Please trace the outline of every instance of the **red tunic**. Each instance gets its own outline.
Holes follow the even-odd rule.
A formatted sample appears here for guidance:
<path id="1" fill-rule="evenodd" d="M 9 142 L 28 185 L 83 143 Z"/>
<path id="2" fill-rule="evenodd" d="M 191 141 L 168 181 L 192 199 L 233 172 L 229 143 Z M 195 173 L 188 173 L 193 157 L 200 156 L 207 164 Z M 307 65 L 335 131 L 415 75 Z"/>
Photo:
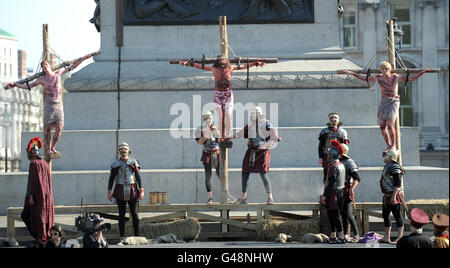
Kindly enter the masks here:
<path id="1" fill-rule="evenodd" d="M 27 189 L 24 205 L 24 210 L 21 216 L 29 231 L 33 238 L 45 241 L 50 237 L 50 229 L 54 224 L 54 201 L 53 196 L 51 176 L 48 164 L 45 160 L 39 159 L 35 159 L 30 162 Z M 35 204 L 31 207 L 28 202 L 30 194 L 31 195 Z"/>
<path id="2" fill-rule="evenodd" d="M 270 150 L 257 150 L 256 152 L 255 159 L 255 163 L 253 167 L 250 164 L 250 156 L 252 152 L 252 150 L 248 149 L 245 155 L 242 166 L 242 171 L 248 173 L 268 173 L 270 168 Z"/>

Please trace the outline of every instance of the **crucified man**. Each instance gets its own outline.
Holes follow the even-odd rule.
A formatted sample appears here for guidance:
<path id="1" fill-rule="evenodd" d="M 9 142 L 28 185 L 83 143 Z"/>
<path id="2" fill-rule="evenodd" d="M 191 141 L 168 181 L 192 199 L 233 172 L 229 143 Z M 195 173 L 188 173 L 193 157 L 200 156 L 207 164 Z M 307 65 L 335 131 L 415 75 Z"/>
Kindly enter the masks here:
<path id="1" fill-rule="evenodd" d="M 67 68 L 53 71 L 52 68 L 51 63 L 47 61 L 42 61 L 41 66 L 45 74 L 45 75 L 36 79 L 33 83 L 25 84 L 9 83 L 5 89 L 9 89 L 16 86 L 23 89 L 27 89 L 31 90 L 31 88 L 42 85 L 45 92 L 44 109 L 44 144 L 45 154 L 50 158 L 55 158 L 60 157 L 60 153 L 55 149 L 64 125 L 64 116 L 62 96 L 61 76 L 74 69 L 80 65 L 85 60 L 93 56 L 89 54 L 75 62 Z M 53 136 L 53 140 L 50 147 L 52 129 L 56 129 Z"/>
<path id="2" fill-rule="evenodd" d="M 398 94 L 398 81 L 406 82 L 406 76 L 402 76 L 391 72 L 392 68 L 390 62 L 383 61 L 380 66 L 381 75 L 380 73 L 374 77 L 360 75 L 354 72 L 346 70 L 343 71 L 344 74 L 350 74 L 363 81 L 378 82 L 380 86 L 381 96 L 381 100 L 378 109 L 378 116 L 380 124 L 380 129 L 383 137 L 387 145 L 385 152 L 392 149 L 394 150 L 398 150 L 397 138 L 397 134 L 395 126 L 395 120 L 396 120 L 400 104 L 400 97 Z M 414 81 L 427 72 L 432 71 L 429 69 L 424 69 L 413 76 L 409 77 L 408 81 Z"/>
<path id="3" fill-rule="evenodd" d="M 219 120 L 218 125 L 220 133 L 223 133 L 223 138 L 228 139 L 232 138 L 231 130 L 232 128 L 232 116 L 234 104 L 233 103 L 233 94 L 231 86 L 231 75 L 234 70 L 249 68 L 255 66 L 259 66 L 263 67 L 265 63 L 260 61 L 250 62 L 247 66 L 247 64 L 232 66 L 227 58 L 220 54 L 212 66 L 205 65 L 204 70 L 213 72 L 215 81 L 215 87 L 214 96 L 215 108 L 219 116 Z M 186 66 L 190 66 L 199 69 L 203 69 L 202 64 L 195 63 L 190 61 L 180 61 L 179 65 Z M 224 133 L 222 130 L 222 124 L 223 114 L 225 114 L 225 122 Z"/>

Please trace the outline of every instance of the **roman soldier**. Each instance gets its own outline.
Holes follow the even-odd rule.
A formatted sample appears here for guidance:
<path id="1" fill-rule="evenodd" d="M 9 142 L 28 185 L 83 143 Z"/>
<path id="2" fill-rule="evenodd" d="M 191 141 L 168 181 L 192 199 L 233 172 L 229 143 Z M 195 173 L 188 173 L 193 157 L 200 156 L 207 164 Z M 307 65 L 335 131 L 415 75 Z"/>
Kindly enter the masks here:
<path id="1" fill-rule="evenodd" d="M 40 157 L 39 149 L 43 146 L 41 139 L 39 137 L 35 137 L 30 140 L 26 149 L 27 156 L 30 161 L 27 188 L 27 192 L 25 198 L 23 211 L 21 217 L 27 228 L 31 236 L 37 241 L 46 241 L 51 237 L 50 230 L 54 223 L 54 202 L 50 169 L 48 163 Z"/>
<path id="2" fill-rule="evenodd" d="M 434 226 L 434 231 L 433 248 L 449 248 L 449 232 L 448 234 L 449 219 L 448 215 L 444 214 L 434 214 L 432 218 L 432 222 Z"/>
<path id="3" fill-rule="evenodd" d="M 114 197 L 117 202 L 119 213 L 119 231 L 122 240 L 124 238 L 125 230 L 125 222 L 126 204 L 128 203 L 133 220 L 134 235 L 139 237 L 139 225 L 138 210 L 139 202 L 144 196 L 144 189 L 142 185 L 140 174 L 140 167 L 139 162 L 135 159 L 128 156 L 131 152 L 128 143 L 123 143 L 118 146 L 120 157 L 111 166 L 111 171 L 108 186 L 108 198 L 111 202 Z M 115 184 L 113 193 L 111 193 L 114 182 Z"/>
<path id="4" fill-rule="evenodd" d="M 320 201 L 327 209 L 327 213 L 330 225 L 330 244 L 345 244 L 345 241 L 342 224 L 340 217 L 343 205 L 343 196 L 345 185 L 345 167 L 339 160 L 339 156 L 343 154 L 344 150 L 339 142 L 335 140 L 331 140 L 328 149 L 327 154 L 329 158 L 327 170 L 328 170 L 325 182 L 324 194 L 320 197 Z"/>
<path id="5" fill-rule="evenodd" d="M 396 248 L 432 248 L 432 242 L 430 238 L 426 236 L 422 235 L 423 230 L 423 226 L 430 222 L 428 216 L 426 212 L 418 208 L 413 208 L 410 213 L 410 217 L 411 221 L 410 224 L 411 230 L 411 234 L 403 237 L 398 240 Z"/>
<path id="6" fill-rule="evenodd" d="M 207 203 L 212 205 L 213 201 L 213 196 L 211 188 L 212 167 L 214 167 L 218 178 L 220 179 L 219 168 L 219 153 L 220 151 L 218 141 L 221 136 L 218 129 L 214 125 L 212 112 L 208 111 L 202 115 L 203 122 L 200 128 L 198 128 L 195 134 L 196 140 L 200 145 L 203 145 L 202 156 L 200 160 L 202 161 L 204 166 L 205 172 L 205 184 L 208 195 L 208 199 Z"/>
<path id="7" fill-rule="evenodd" d="M 355 243 L 359 242 L 359 231 L 354 217 L 352 213 L 352 209 L 355 205 L 355 198 L 354 191 L 359 183 L 360 182 L 359 169 L 357 163 L 352 159 L 348 156 L 349 148 L 346 144 L 341 144 L 343 149 L 343 153 L 340 157 L 342 163 L 345 167 L 346 174 L 345 179 L 345 188 L 343 196 L 343 205 L 342 214 L 344 234 L 347 242 L 351 242 Z M 350 234 L 349 223 L 353 231 L 354 237 L 350 240 Z"/>
<path id="8" fill-rule="evenodd" d="M 238 138 L 242 137 L 248 139 L 248 149 L 244 157 L 242 167 L 242 195 L 235 203 L 245 204 L 247 199 L 247 190 L 250 173 L 259 173 L 264 185 L 268 197 L 267 204 L 273 204 L 274 200 L 272 195 L 271 182 L 268 176 L 270 165 L 270 149 L 273 149 L 281 139 L 278 135 L 277 131 L 271 122 L 267 120 L 265 115 L 263 115 L 262 110 L 259 106 L 256 106 L 250 114 L 250 122 L 236 134 L 235 133 L 234 138 Z"/>
<path id="9" fill-rule="evenodd" d="M 346 129 L 341 128 L 342 122 L 340 121 L 340 117 L 338 113 L 333 112 L 328 115 L 329 120 L 328 127 L 323 129 L 320 133 L 318 138 L 319 142 L 318 150 L 319 158 L 319 163 L 323 168 L 323 182 L 325 182 L 327 175 L 327 169 L 329 160 L 328 151 L 331 141 L 334 140 L 344 144 L 349 144 L 349 141 Z"/>
<path id="10" fill-rule="evenodd" d="M 401 215 L 401 205 L 407 210 L 406 202 L 405 201 L 401 183 L 404 170 L 397 161 L 398 157 L 398 151 L 390 149 L 386 152 L 384 159 L 385 165 L 380 180 L 380 185 L 383 196 L 383 204 L 382 213 L 384 221 L 385 230 L 385 234 L 382 242 L 394 244 L 403 236 L 404 225 L 402 216 Z M 398 237 L 395 241 L 391 242 L 390 238 L 391 230 L 391 222 L 390 217 L 391 211 L 396 221 Z"/>

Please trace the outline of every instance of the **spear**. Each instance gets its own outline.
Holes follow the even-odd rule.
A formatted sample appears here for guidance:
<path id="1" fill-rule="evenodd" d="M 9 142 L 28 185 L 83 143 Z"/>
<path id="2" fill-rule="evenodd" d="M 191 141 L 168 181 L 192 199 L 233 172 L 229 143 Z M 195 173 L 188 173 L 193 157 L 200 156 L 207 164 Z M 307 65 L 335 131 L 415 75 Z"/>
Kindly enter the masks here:
<path id="1" fill-rule="evenodd" d="M 95 56 L 101 53 L 103 51 L 99 50 L 98 51 L 85 55 L 87 56 L 80 57 L 70 61 L 66 61 L 58 65 L 52 67 L 52 69 L 53 71 L 65 67 L 72 65 L 72 64 L 81 60 L 85 57 L 88 56 Z M 15 82 L 15 84 L 22 84 L 27 83 L 35 79 L 45 75 L 45 72 L 43 71 L 21 80 Z M 7 85 L 3 88 L 6 90 L 7 89 Z"/>

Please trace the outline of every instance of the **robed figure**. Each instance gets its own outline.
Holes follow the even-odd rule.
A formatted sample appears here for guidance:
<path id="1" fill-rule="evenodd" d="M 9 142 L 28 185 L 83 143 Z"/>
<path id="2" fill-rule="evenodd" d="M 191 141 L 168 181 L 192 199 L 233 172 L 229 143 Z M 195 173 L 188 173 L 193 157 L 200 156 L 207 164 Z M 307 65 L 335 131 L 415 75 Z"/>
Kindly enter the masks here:
<path id="1" fill-rule="evenodd" d="M 24 208 L 21 217 L 27 228 L 31 236 L 36 240 L 47 241 L 50 236 L 50 229 L 54 224 L 54 200 L 53 196 L 51 175 L 48 163 L 39 156 L 39 150 L 42 146 L 42 140 L 38 137 L 34 137 L 30 141 L 27 147 L 27 154 L 30 161 L 27 188 L 24 203 Z"/>

